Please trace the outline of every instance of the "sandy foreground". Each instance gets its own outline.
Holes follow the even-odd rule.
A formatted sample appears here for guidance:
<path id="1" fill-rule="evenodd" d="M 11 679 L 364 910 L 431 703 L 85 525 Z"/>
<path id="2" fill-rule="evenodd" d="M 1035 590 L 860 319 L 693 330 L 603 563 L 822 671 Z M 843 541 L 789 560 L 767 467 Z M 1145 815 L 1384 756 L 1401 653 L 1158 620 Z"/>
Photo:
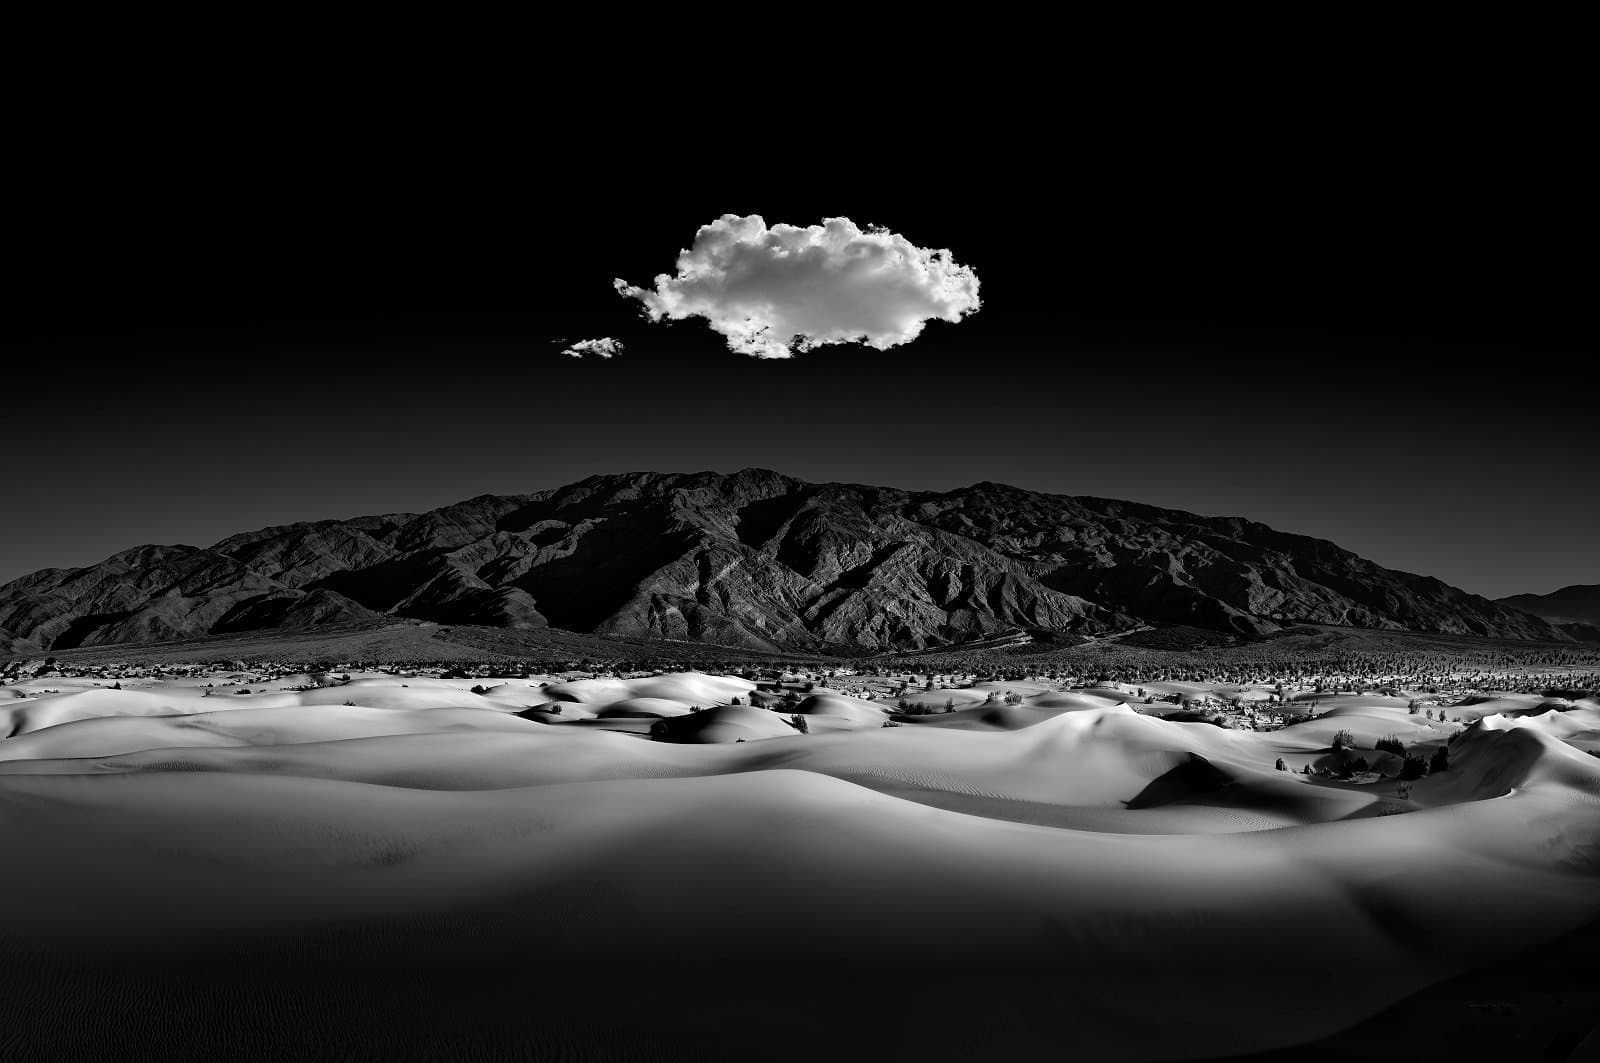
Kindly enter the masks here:
<path id="1" fill-rule="evenodd" d="M 372 674 L 319 690 L 286 680 L 219 694 L 192 680 L 153 681 L 118 689 L 65 679 L 30 680 L 0 691 L 0 931 L 0 1058 L 335 1059 L 1190 1059 L 1257 1052 L 1308 1042 L 1353 1025 L 1424 988 L 1568 936 L 1600 918 L 1600 760 L 1584 751 L 1600 736 L 1600 704 L 1512 695 L 1479 702 L 1467 728 L 1409 715 L 1403 695 L 1329 698 L 1319 719 L 1265 733 L 1162 720 L 1106 691 L 995 683 L 1015 704 L 990 699 L 985 688 L 920 693 L 957 711 L 885 728 L 887 703 L 821 691 L 800 706 L 808 727 L 750 704 L 751 682 L 689 673 L 626 680 L 443 680 Z M 1399 789 L 1394 778 L 1341 784 L 1301 774 L 1343 729 L 1363 748 L 1390 734 L 1418 746 L 1449 744 L 1450 768 Z"/>

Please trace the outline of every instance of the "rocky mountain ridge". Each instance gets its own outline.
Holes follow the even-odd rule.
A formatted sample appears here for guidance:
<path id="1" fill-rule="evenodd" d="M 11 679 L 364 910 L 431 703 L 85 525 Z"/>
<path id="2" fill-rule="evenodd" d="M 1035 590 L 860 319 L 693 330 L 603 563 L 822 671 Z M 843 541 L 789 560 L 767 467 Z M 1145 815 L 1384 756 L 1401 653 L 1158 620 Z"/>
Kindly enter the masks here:
<path id="1" fill-rule="evenodd" d="M 1582 641 L 1600 642 L 1600 585 L 1571 585 L 1547 594 L 1522 594 L 1496 599 L 1496 604 L 1530 613 L 1548 621 L 1567 634 Z"/>
<path id="2" fill-rule="evenodd" d="M 672 638 L 760 648 L 874 652 L 952 644 L 1014 631 L 1098 635 L 1142 625 L 1185 624 L 1256 637 L 1297 621 L 1560 641 L 1571 637 L 1543 619 L 1420 576 L 1383 568 L 1324 540 L 1283 533 L 1245 519 L 1201 516 L 1123 501 L 1042 494 L 988 481 L 944 493 L 847 484 L 811 484 L 764 469 L 732 473 L 600 475 L 530 495 L 482 496 L 427 512 L 307 522 L 234 535 L 210 547 L 141 546 L 80 569 L 44 569 L 0 587 L 0 652 L 161 641 L 223 632 L 304 627 L 391 615 L 454 623 Z"/>

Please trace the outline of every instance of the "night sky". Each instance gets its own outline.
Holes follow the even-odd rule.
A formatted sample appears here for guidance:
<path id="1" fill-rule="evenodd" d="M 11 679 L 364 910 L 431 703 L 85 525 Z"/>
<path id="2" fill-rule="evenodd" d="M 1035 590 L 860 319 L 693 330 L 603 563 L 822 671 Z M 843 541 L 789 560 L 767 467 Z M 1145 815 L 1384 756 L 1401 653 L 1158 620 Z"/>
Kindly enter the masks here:
<path id="1" fill-rule="evenodd" d="M 534 128 L 493 137 L 293 125 L 91 131 L 29 163 L 29 190 L 13 203 L 8 255 L 20 268 L 6 298 L 6 518 L 0 522 L 0 581 L 41 567 L 81 565 L 144 542 L 208 544 L 236 531 L 299 520 L 429 508 L 482 493 L 532 492 L 603 471 L 771 468 L 800 477 L 943 490 L 982 480 L 1249 518 L 1334 541 L 1376 561 L 1493 597 L 1600 581 L 1592 359 L 1592 220 L 1580 141 L 1558 118 L 1471 115 L 1470 127 L 1415 119 L 1224 123 L 1194 115 L 1103 130 L 1041 102 L 953 130 L 908 119 L 890 131 L 856 110 L 768 115 L 784 139 L 756 138 L 733 117 L 664 137 L 542 116 Z M 648 285 L 705 224 L 727 212 L 804 225 L 841 215 L 950 252 L 981 277 L 983 310 L 888 351 L 830 345 L 781 362 L 735 355 L 700 320 L 653 325 L 611 288 L 614 277 Z M 613 360 L 565 358 L 551 341 L 608 336 L 627 344 Z"/>

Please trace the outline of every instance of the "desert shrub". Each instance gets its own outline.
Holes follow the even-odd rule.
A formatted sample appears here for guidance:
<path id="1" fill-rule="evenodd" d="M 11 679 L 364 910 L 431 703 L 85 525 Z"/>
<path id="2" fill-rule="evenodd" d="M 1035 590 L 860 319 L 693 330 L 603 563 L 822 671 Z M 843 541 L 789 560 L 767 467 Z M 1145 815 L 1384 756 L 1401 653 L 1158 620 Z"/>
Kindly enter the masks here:
<path id="1" fill-rule="evenodd" d="M 1335 735 L 1332 742 L 1332 747 L 1333 751 L 1337 752 L 1343 749 L 1354 747 L 1355 741 L 1351 732 L 1346 729 L 1341 729 Z"/>
<path id="2" fill-rule="evenodd" d="M 482 685 L 475 685 L 470 688 L 470 693 L 481 696 L 485 695 L 489 692 L 488 688 Z"/>
<path id="3" fill-rule="evenodd" d="M 1286 762 L 1282 757 L 1276 759 L 1275 769 L 1279 771 L 1287 771 L 1288 767 Z"/>
<path id="4" fill-rule="evenodd" d="M 799 713 L 793 715 L 789 718 L 788 722 L 802 734 L 808 733 L 808 724 L 805 716 Z"/>
<path id="5" fill-rule="evenodd" d="M 1374 748 L 1378 751 L 1389 752 L 1402 757 L 1406 755 L 1405 746 L 1396 736 L 1392 734 L 1377 741 Z"/>
<path id="6" fill-rule="evenodd" d="M 1449 770 L 1449 756 L 1447 747 L 1441 746 L 1434 753 L 1429 763 L 1428 770 L 1430 774 L 1435 774 Z"/>
<path id="7" fill-rule="evenodd" d="M 1408 781 L 1422 778 L 1427 772 L 1427 764 L 1420 755 L 1406 754 L 1400 775 L 1401 780 Z"/>

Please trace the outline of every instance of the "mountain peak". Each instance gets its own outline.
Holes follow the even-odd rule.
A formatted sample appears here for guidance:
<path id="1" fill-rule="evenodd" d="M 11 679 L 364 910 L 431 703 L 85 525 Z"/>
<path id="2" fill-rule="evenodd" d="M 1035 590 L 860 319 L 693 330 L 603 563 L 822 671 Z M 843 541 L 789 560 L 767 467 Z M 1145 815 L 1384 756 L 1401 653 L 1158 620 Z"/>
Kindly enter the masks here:
<path id="1" fill-rule="evenodd" d="M 983 480 L 972 484 L 965 488 L 960 488 L 950 493 L 971 492 L 981 492 L 1019 494 L 1037 494 L 1041 493 L 1007 483 L 989 480 Z"/>
<path id="2" fill-rule="evenodd" d="M 0 587 L 0 627 L 11 641 L 52 649 L 394 616 L 509 627 L 553 626 L 577 631 L 693 640 L 770 649 L 849 652 L 913 650 L 1023 632 L 1105 633 L 1142 625 L 1193 625 L 1253 638 L 1298 621 L 1557 640 L 1567 636 L 1545 620 L 1426 579 L 1388 570 L 1320 540 L 1285 534 L 1240 518 L 1210 518 L 1128 502 L 1044 494 L 991 480 L 941 494 L 845 484 L 815 484 L 753 466 L 732 472 L 598 474 L 559 488 L 522 496 L 482 496 L 428 512 L 299 524 L 232 536 L 209 548 L 144 546 L 80 570 L 45 570 Z"/>
<path id="3" fill-rule="evenodd" d="M 1578 624 L 1600 626 L 1600 585 L 1573 584 L 1547 594 L 1519 594 L 1495 600 L 1498 604 L 1525 611 L 1559 625 Z"/>

